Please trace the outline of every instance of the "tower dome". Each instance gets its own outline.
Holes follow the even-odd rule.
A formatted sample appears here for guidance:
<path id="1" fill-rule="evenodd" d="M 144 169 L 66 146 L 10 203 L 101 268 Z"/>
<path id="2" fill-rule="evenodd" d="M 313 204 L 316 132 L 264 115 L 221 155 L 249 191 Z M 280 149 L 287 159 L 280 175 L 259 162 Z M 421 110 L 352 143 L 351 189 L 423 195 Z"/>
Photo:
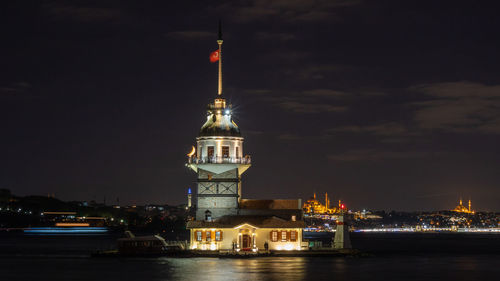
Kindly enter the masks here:
<path id="1" fill-rule="evenodd" d="M 207 117 L 206 121 L 200 130 L 199 135 L 200 137 L 213 136 L 220 136 L 241 137 L 240 131 L 236 123 L 232 120 L 231 111 L 231 105 L 226 106 L 226 102 L 224 98 L 218 96 L 214 102 L 208 105 Z"/>

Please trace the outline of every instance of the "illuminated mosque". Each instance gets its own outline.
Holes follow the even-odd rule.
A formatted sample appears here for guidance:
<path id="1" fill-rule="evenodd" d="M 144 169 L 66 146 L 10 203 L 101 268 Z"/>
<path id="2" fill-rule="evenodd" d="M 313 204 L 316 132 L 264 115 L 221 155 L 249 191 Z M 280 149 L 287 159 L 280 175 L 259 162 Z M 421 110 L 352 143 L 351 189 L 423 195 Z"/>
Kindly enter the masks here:
<path id="1" fill-rule="evenodd" d="M 312 198 L 308 199 L 303 205 L 303 209 L 304 213 L 309 214 L 334 214 L 339 213 L 342 205 L 341 201 L 339 199 L 339 203 L 338 207 L 330 207 L 330 200 L 328 197 L 328 193 L 325 193 L 325 204 L 323 205 L 316 197 L 316 193 L 314 193 Z"/>
<path id="2" fill-rule="evenodd" d="M 187 222 L 187 227 L 190 231 L 190 249 L 195 250 L 202 250 L 242 252 L 258 252 L 262 250 L 300 250 L 307 249 L 307 242 L 302 242 L 303 230 L 305 226 L 302 216 L 302 208 L 301 199 L 274 199 L 268 200 L 242 199 L 242 188 L 241 177 L 252 165 L 250 156 L 243 153 L 243 139 L 239 128 L 232 118 L 232 107 L 223 96 L 222 85 L 222 32 L 219 24 L 218 50 L 210 55 L 210 62 L 218 62 L 218 92 L 213 102 L 208 105 L 206 119 L 196 139 L 196 144 L 188 155 L 187 167 L 194 171 L 197 175 L 197 188 L 188 191 L 189 204 L 196 214 L 193 219 Z"/>
<path id="3" fill-rule="evenodd" d="M 471 201 L 469 198 L 468 205 L 468 209 L 467 207 L 463 205 L 463 202 L 461 198 L 459 201 L 459 205 L 455 207 L 456 208 L 450 211 L 452 211 L 462 213 L 474 214 L 475 212 L 475 211 L 471 209 Z"/>

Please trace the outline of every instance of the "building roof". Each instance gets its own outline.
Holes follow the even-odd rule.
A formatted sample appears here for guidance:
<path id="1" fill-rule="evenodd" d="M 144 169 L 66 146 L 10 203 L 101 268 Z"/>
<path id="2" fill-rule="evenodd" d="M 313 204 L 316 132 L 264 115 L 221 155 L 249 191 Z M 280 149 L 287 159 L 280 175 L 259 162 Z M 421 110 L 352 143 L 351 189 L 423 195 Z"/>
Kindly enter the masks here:
<path id="1" fill-rule="evenodd" d="M 231 115 L 227 114 L 219 113 L 215 112 L 208 115 L 207 120 L 200 130 L 199 136 L 226 136 L 241 137 L 240 131 L 238 127 L 232 120 Z"/>
<path id="2" fill-rule="evenodd" d="M 249 216 L 236 215 L 232 216 L 224 216 L 212 221 L 189 221 L 187 224 L 187 228 L 233 228 L 239 226 L 243 224 L 249 224 L 256 227 L 261 228 L 304 228 L 305 226 L 304 221 L 300 220 L 295 221 L 282 219 L 275 216 Z"/>
<path id="3" fill-rule="evenodd" d="M 236 123 L 232 120 L 231 111 L 231 104 L 226 104 L 226 100 L 222 96 L 218 96 L 214 101 L 208 105 L 208 113 L 206 121 L 200 130 L 199 135 L 200 137 L 205 136 L 226 136 L 241 137 L 240 131 Z"/>
<path id="4" fill-rule="evenodd" d="M 301 209 L 301 199 L 276 199 L 270 200 L 250 199 L 241 199 L 240 204 L 240 209 Z"/>

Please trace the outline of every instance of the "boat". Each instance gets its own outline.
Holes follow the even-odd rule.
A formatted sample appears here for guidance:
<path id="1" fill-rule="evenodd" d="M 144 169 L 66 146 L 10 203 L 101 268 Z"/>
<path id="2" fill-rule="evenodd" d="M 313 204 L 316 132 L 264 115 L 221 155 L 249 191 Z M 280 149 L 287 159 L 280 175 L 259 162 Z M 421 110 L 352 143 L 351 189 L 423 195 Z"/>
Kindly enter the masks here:
<path id="1" fill-rule="evenodd" d="M 125 238 L 119 238 L 117 241 L 118 250 L 104 251 L 100 251 L 92 253 L 92 256 L 97 257 L 126 256 L 158 256 L 179 255 L 185 252 L 185 248 L 180 244 L 168 244 L 165 239 L 158 235 L 144 236 L 136 236 L 130 231 L 125 231 Z"/>

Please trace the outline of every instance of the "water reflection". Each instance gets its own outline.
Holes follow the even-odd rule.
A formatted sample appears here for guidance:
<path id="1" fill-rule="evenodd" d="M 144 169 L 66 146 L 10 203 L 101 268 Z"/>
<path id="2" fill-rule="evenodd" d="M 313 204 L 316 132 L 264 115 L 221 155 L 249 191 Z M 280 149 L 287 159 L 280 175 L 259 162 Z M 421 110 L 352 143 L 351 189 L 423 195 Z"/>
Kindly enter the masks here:
<path id="1" fill-rule="evenodd" d="M 168 259 L 168 262 L 160 261 L 160 263 L 166 263 L 174 269 L 173 277 L 179 280 L 260 280 L 304 280 L 306 271 L 307 260 L 304 258 L 270 258 L 248 259 L 229 259 L 193 258 L 191 259 Z"/>

